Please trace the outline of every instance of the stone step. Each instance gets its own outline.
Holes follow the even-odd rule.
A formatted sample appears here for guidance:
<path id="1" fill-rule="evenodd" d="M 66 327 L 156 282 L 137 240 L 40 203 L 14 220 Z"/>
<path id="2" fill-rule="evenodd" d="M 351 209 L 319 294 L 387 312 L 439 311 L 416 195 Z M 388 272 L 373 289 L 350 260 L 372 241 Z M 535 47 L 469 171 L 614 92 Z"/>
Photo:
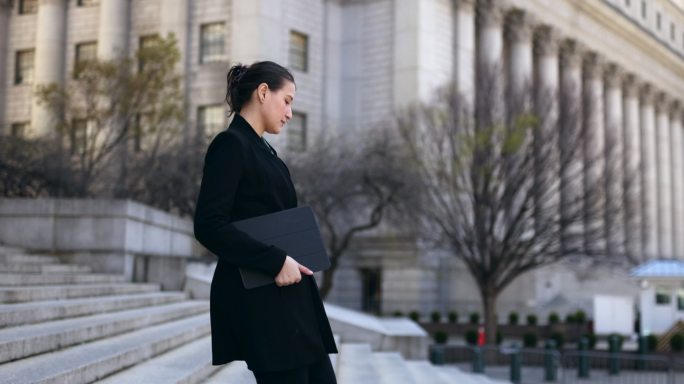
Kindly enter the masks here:
<path id="1" fill-rule="evenodd" d="M 407 361 L 406 365 L 416 383 L 421 384 L 425 383 L 436 384 L 447 384 L 452 383 L 444 378 L 440 373 L 432 364 L 424 360 L 418 361 Z"/>
<path id="2" fill-rule="evenodd" d="M 68 285 L 44 285 L 13 287 L 0 287 L 0 303 L 13 303 L 48 300 L 59 300 L 73 298 L 116 295 L 151 292 L 156 292 L 160 290 L 159 284 L 145 283 L 112 283 L 108 284 Z"/>
<path id="3" fill-rule="evenodd" d="M 187 343 L 203 337 L 210 333 L 209 314 L 203 314 L 144 328 L 136 331 L 32 357 L 3 364 L 0 369 L 0 384 L 40 383 L 45 384 L 73 384 L 90 383 L 109 375 Z"/>
<path id="4" fill-rule="evenodd" d="M 469 372 L 465 372 L 456 367 L 440 366 L 435 368 L 440 372 L 441 376 L 446 379 L 448 383 L 453 384 L 485 384 L 506 383 L 502 381 L 491 379 L 484 375 L 480 374 L 476 374 Z"/>
<path id="5" fill-rule="evenodd" d="M 26 253 L 26 250 L 23 248 L 15 247 L 4 245 L 0 245 L 0 255 L 9 254 Z"/>
<path id="6" fill-rule="evenodd" d="M 201 382 L 221 367 L 212 365 L 211 346 L 211 337 L 207 336 L 148 360 L 140 363 L 133 367 L 112 375 L 97 383 L 104 384 L 136 383 L 155 384 L 192 384 Z"/>
<path id="7" fill-rule="evenodd" d="M 7 253 L 5 254 L 0 254 L 0 263 L 9 264 L 21 263 L 40 264 L 56 264 L 60 263 L 60 259 L 56 256 L 50 255 L 28 254 L 22 253 Z"/>
<path id="8" fill-rule="evenodd" d="M 56 264 L 19 263 L 21 264 L 0 264 L 0 273 L 87 273 L 91 272 L 91 267 L 84 265 Z"/>
<path id="9" fill-rule="evenodd" d="M 256 379 L 250 370 L 248 370 L 246 363 L 243 361 L 235 361 L 221 367 L 214 375 L 203 381 L 203 384 L 256 384 Z"/>
<path id="10" fill-rule="evenodd" d="M 380 377 L 379 383 L 384 384 L 417 384 L 418 382 L 414 378 L 408 368 L 405 361 L 399 352 L 375 352 L 372 356 L 374 366 Z"/>
<path id="11" fill-rule="evenodd" d="M 341 384 L 376 384 L 380 382 L 380 377 L 373 364 L 372 352 L 369 344 L 347 343 L 341 345 L 340 355 L 338 359 L 338 382 Z"/>
<path id="12" fill-rule="evenodd" d="M 126 281 L 126 276 L 115 274 L 65 274 L 15 273 L 0 273 L 0 286 L 44 285 L 67 284 L 82 284 L 105 283 L 120 283 Z"/>
<path id="13" fill-rule="evenodd" d="M 62 300 L 45 301 L 10 304 L 0 304 L 0 328 L 38 323 L 43 322 L 117 311 L 136 308 L 147 307 L 177 302 L 187 298 L 187 294 L 183 292 L 153 292 L 137 294 Z"/>
<path id="14" fill-rule="evenodd" d="M 0 363 L 15 360 L 85 342 L 119 334 L 185 317 L 196 315 L 208 311 L 209 305 L 207 301 L 184 301 L 184 302 L 168 304 L 159 306 L 108 313 L 23 326 L 0 329 Z"/>

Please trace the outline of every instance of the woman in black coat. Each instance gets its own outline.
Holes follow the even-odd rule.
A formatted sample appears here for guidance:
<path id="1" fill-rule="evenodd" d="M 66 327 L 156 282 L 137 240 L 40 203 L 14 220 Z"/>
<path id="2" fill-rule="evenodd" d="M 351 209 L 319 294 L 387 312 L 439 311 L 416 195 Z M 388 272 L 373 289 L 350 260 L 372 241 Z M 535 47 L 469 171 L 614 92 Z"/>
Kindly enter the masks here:
<path id="1" fill-rule="evenodd" d="M 292 116 L 291 106 L 295 95 L 295 80 L 289 71 L 274 62 L 258 62 L 250 66 L 236 65 L 228 71 L 226 100 L 234 117 L 228 129 L 218 134 L 210 144 L 206 154 L 202 182 L 195 213 L 194 230 L 197 240 L 219 258 L 211 285 L 210 306 L 213 364 L 220 365 L 235 360 L 245 360 L 259 383 L 336 383 L 328 354 L 338 352 L 312 271 L 293 260 L 284 250 L 258 242 L 233 226 L 231 222 L 297 207 L 297 196 L 287 167 L 262 136 L 265 132 L 277 135 Z M 243 288 L 238 267 L 258 269 L 273 277 L 275 284 L 247 290 Z"/>

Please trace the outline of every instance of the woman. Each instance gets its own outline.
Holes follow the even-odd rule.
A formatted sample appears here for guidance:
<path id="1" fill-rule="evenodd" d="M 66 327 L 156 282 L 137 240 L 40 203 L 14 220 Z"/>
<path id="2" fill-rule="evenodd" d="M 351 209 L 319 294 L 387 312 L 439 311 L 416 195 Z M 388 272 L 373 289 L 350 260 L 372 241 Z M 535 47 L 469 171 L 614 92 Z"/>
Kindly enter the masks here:
<path id="1" fill-rule="evenodd" d="M 311 271 L 294 260 L 283 250 L 257 241 L 234 227 L 231 222 L 297 207 L 297 197 L 288 169 L 276 152 L 262 137 L 264 133 L 278 134 L 292 115 L 291 107 L 295 94 L 294 78 L 289 71 L 276 63 L 266 61 L 247 66 L 235 65 L 228 71 L 226 101 L 234 117 L 228 129 L 218 134 L 210 144 L 206 154 L 202 181 L 195 214 L 194 229 L 197 240 L 218 257 L 210 294 L 213 364 L 220 365 L 235 360 L 245 360 L 259 383 L 337 383 L 328 355 L 337 352 L 331 329 Z M 238 267 L 255 268 L 273 276 L 274 284 L 248 290 L 244 288 L 238 271 Z"/>

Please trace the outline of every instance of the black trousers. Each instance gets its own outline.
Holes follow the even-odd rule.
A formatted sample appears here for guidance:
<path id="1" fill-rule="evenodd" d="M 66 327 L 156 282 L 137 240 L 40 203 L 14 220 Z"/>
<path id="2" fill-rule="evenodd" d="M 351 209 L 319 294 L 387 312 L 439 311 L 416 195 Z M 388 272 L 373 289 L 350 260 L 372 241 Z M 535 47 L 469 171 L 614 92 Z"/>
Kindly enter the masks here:
<path id="1" fill-rule="evenodd" d="M 335 384 L 337 383 L 335 374 L 333 370 L 331 362 L 327 355 L 317 362 L 310 365 L 290 370 L 269 372 L 253 372 L 258 384 Z"/>

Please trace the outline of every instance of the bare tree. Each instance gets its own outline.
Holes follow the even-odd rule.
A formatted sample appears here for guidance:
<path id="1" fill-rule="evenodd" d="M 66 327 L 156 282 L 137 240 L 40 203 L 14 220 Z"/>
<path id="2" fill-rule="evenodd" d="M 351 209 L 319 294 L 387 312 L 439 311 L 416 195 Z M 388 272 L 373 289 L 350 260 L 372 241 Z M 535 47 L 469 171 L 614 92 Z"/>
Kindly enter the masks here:
<path id="1" fill-rule="evenodd" d="M 174 68 L 180 57 L 174 37 L 152 39 L 149 44 L 139 49 L 133 58 L 125 57 L 112 60 L 90 60 L 78 63 L 74 70 L 73 79 L 62 85 L 51 84 L 39 88 L 39 98 L 53 113 L 58 134 L 57 145 L 63 153 L 62 158 L 77 175 L 74 187 L 67 192 L 77 196 L 112 194 L 124 198 L 132 185 L 139 184 L 139 174 L 130 179 L 127 171 L 130 161 L 137 161 L 143 168 L 151 166 L 161 148 L 171 143 L 178 135 L 178 129 L 183 119 L 180 79 Z M 113 159 L 115 153 L 124 155 Z"/>
<path id="2" fill-rule="evenodd" d="M 488 86 L 497 79 L 481 71 L 475 111 L 450 86 L 435 103 L 409 108 L 398 120 L 398 129 L 411 159 L 420 186 L 420 204 L 416 205 L 415 217 L 422 223 L 424 236 L 452 250 L 455 256 L 462 260 L 478 286 L 481 297 L 487 336 L 497 334 L 496 304 L 499 294 L 514 281 L 525 273 L 561 260 L 576 257 L 595 259 L 620 258 L 623 254 L 608 254 L 605 246 L 592 246 L 605 241 L 606 232 L 592 228 L 585 230 L 585 225 L 610 218 L 613 229 L 623 221 L 624 204 L 614 201 L 606 205 L 605 183 L 583 184 L 585 172 L 592 172 L 592 177 L 618 182 L 612 167 L 620 167 L 620 162 L 606 163 L 604 156 L 614 159 L 610 149 L 613 143 L 606 142 L 606 152 L 588 151 L 585 147 L 593 132 L 584 128 L 582 116 L 592 107 L 577 102 L 571 89 L 560 95 L 561 104 L 555 107 L 556 94 L 543 89 L 524 89 L 524 93 L 498 92 L 496 86 Z M 489 107 L 497 96 L 507 108 L 505 115 Z M 535 100 L 536 108 L 527 107 L 521 100 Z M 489 337 L 488 342 L 493 343 L 495 338 Z"/>
<path id="3" fill-rule="evenodd" d="M 321 295 L 325 298 L 333 286 L 334 275 L 341 259 L 348 251 L 357 237 L 363 233 L 369 233 L 383 224 L 390 216 L 399 217 L 411 191 L 409 187 L 410 178 L 405 177 L 404 161 L 400 156 L 396 141 L 391 139 L 388 130 L 379 128 L 375 130 L 368 130 L 344 137 L 340 136 L 321 136 L 307 152 L 290 155 L 290 166 L 300 201 L 313 207 L 320 222 L 331 261 L 331 267 L 323 272 L 323 281 L 320 288 Z"/>

